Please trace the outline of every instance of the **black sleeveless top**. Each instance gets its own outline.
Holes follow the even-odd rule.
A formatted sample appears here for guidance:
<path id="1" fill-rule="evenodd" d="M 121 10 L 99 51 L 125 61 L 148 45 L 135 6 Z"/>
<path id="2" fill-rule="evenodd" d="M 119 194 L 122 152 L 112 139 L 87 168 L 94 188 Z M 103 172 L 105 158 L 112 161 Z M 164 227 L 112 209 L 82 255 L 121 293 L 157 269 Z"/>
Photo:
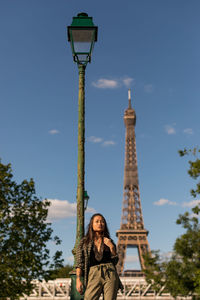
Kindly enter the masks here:
<path id="1" fill-rule="evenodd" d="M 110 248 L 104 244 L 103 256 L 101 260 L 100 261 L 96 260 L 94 250 L 92 246 L 90 257 L 90 267 L 93 266 L 106 263 L 110 263 L 111 261 L 111 255 Z"/>

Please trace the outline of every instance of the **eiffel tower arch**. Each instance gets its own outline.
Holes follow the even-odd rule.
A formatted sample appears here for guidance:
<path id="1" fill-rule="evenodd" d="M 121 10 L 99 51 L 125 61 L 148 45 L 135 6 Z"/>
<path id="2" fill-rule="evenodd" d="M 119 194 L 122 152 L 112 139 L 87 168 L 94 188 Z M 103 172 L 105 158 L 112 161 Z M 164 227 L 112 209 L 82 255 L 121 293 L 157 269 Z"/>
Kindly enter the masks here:
<path id="1" fill-rule="evenodd" d="M 129 105 L 124 114 L 124 123 L 126 128 L 125 147 L 125 157 L 123 197 L 122 212 L 120 229 L 116 233 L 118 238 L 117 249 L 119 257 L 119 261 L 117 265 L 117 270 L 120 276 L 126 275 L 126 272 L 124 272 L 124 263 L 125 261 L 127 248 L 137 248 L 138 252 L 139 260 L 141 268 L 141 271 L 130 270 L 128 276 L 143 276 L 142 269 L 145 268 L 143 256 L 146 252 L 150 252 L 150 248 L 147 240 L 148 232 L 144 227 L 144 224 L 140 196 L 138 176 L 137 158 L 136 147 L 135 129 L 136 121 L 136 114 L 134 110 L 131 105 L 131 93 L 129 89 L 128 94 Z"/>

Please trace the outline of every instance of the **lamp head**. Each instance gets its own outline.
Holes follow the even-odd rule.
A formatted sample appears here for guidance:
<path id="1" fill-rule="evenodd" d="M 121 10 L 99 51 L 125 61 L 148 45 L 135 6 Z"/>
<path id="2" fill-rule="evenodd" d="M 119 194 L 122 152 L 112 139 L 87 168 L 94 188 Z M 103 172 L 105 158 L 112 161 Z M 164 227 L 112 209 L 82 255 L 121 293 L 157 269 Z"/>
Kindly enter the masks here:
<path id="1" fill-rule="evenodd" d="M 73 58 L 76 63 L 80 64 L 87 65 L 88 62 L 91 62 L 91 57 L 94 44 L 97 40 L 97 35 L 98 27 L 94 26 L 93 22 L 92 17 L 88 17 L 88 14 L 81 12 L 83 13 L 79 13 L 76 17 L 73 17 L 73 20 L 71 26 L 68 26 L 68 40 L 71 44 Z"/>

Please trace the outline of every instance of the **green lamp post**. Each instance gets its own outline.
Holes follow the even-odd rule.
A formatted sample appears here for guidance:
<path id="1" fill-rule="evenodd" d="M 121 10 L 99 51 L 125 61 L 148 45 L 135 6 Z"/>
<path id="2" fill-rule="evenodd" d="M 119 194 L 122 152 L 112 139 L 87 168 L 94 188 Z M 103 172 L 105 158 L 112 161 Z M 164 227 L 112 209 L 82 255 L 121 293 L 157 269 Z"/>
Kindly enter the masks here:
<path id="1" fill-rule="evenodd" d="M 87 205 L 89 197 L 86 192 L 84 187 L 85 163 L 85 70 L 88 62 L 91 62 L 91 57 L 94 44 L 97 40 L 97 31 L 98 29 L 93 23 L 92 17 L 88 17 L 87 13 L 79 13 L 77 17 L 73 17 L 73 20 L 71 26 L 68 26 L 68 40 L 71 44 L 73 59 L 78 65 L 79 75 L 79 89 L 78 112 L 78 167 L 77 190 L 77 219 L 76 240 L 74 248 L 72 252 L 74 256 L 74 266 L 76 262 L 75 261 L 76 249 L 80 241 L 84 235 L 84 210 L 85 212 L 84 199 Z M 84 298 L 76 290 L 76 274 L 74 269 L 71 274 L 71 300 L 78 300 Z"/>

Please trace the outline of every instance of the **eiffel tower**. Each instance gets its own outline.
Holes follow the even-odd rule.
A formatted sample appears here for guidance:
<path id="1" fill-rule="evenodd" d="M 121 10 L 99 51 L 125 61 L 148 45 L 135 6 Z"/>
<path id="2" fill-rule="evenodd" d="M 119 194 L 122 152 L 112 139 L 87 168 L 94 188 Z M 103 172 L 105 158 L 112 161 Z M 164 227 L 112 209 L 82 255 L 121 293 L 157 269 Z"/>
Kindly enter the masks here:
<path id="1" fill-rule="evenodd" d="M 125 157 L 124 180 L 124 186 L 123 201 L 121 223 L 120 230 L 117 231 L 116 234 L 118 238 L 117 248 L 119 259 L 117 266 L 117 270 L 120 276 L 143 276 L 142 269 L 145 269 L 143 256 L 147 251 L 150 252 L 150 250 L 147 238 L 148 232 L 144 227 L 139 187 L 138 174 L 135 133 L 136 115 L 135 111 L 131 105 L 131 92 L 129 88 L 128 93 L 128 99 L 129 103 L 128 107 L 125 111 L 124 116 L 124 121 L 126 129 L 125 148 Z M 126 252 L 127 248 L 137 248 L 141 269 L 141 271 L 131 270 L 124 272 L 124 264 L 126 256 Z"/>

